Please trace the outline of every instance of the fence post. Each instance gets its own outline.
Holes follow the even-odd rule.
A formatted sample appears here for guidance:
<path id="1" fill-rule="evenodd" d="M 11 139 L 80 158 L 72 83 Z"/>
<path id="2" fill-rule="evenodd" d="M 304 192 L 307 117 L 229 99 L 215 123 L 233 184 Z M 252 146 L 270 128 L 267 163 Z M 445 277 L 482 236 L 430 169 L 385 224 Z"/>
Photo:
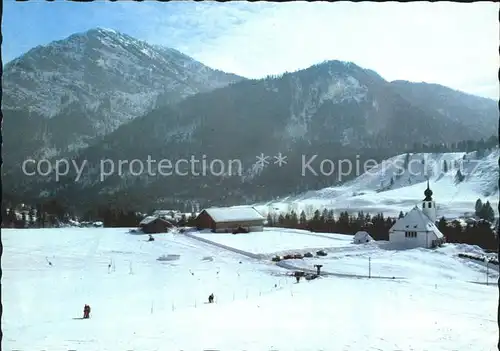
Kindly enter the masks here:
<path id="1" fill-rule="evenodd" d="M 487 258 L 486 263 L 486 285 L 489 285 L 489 261 Z"/>
<path id="2" fill-rule="evenodd" d="M 369 279 L 371 279 L 371 257 L 369 257 Z"/>

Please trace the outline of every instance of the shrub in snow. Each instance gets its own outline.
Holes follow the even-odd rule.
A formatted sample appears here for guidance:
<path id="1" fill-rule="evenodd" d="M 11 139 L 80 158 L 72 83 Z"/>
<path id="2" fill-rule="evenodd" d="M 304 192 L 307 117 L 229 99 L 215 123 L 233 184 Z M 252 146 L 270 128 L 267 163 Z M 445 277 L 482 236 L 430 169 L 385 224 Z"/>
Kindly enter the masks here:
<path id="1" fill-rule="evenodd" d="M 469 253 L 459 253 L 458 256 L 462 258 L 466 258 L 478 261 L 491 263 L 492 264 L 499 265 L 499 262 L 497 258 L 484 255 Z"/>
<path id="2" fill-rule="evenodd" d="M 168 255 L 163 255 L 157 258 L 158 261 L 171 261 L 178 260 L 180 257 L 180 255 L 170 254 Z"/>

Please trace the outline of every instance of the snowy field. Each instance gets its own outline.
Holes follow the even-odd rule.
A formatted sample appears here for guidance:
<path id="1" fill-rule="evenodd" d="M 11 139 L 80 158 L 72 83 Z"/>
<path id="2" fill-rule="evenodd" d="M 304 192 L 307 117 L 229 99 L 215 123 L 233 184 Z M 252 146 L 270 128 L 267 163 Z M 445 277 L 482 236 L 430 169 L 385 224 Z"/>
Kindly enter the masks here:
<path id="1" fill-rule="evenodd" d="M 334 273 L 360 275 L 404 277 L 413 281 L 419 281 L 424 283 L 428 281 L 435 282 L 439 285 L 451 280 L 456 281 L 480 283 L 494 283 L 498 278 L 498 267 L 492 264 L 488 268 L 471 260 L 458 258 L 458 253 L 471 252 L 468 245 L 450 245 L 434 250 L 421 249 L 403 250 L 394 250 L 385 242 L 373 242 L 368 244 L 354 245 L 348 248 L 335 248 L 327 249 L 328 256 L 319 258 L 315 257 L 301 260 L 292 260 L 295 266 L 303 268 L 310 268 L 317 264 L 323 265 L 323 271 Z M 457 270 L 457 266 L 465 268 Z M 405 262 L 404 266 L 400 262 Z"/>
<path id="2" fill-rule="evenodd" d="M 271 252 L 319 246 L 329 247 L 329 255 L 321 259 L 293 260 L 295 264 L 312 265 L 315 260 L 324 265 L 324 270 L 367 273 L 367 258 L 371 256 L 372 268 L 408 278 L 404 280 L 382 280 L 327 277 L 297 284 L 284 271 L 267 260 L 255 260 L 179 234 L 155 235 L 156 241 L 147 243 L 145 236 L 128 234 L 126 229 L 59 229 L 13 230 L 3 230 L 3 346 L 3 350 L 236 350 L 382 350 L 386 351 L 407 350 L 431 351 L 494 350 L 498 337 L 496 322 L 497 286 L 471 283 L 485 281 L 485 267 L 454 257 L 459 252 L 475 250 L 471 247 L 450 245 L 435 251 L 420 250 L 392 251 L 376 245 L 351 245 L 348 236 L 326 235 L 323 239 L 297 231 L 274 231 L 259 233 L 265 235 L 274 233 L 297 236 L 285 244 L 274 239 L 263 239 L 254 232 L 246 244 L 244 235 L 223 236 L 203 234 L 205 238 L 248 250 Z M 91 320 L 80 320 L 85 302 L 92 306 Z M 214 292 L 216 304 L 206 304 L 207 296 Z M 161 255 L 174 257 L 172 261 L 157 261 Z M 491 270 L 491 280 L 499 276 Z"/>
<path id="3" fill-rule="evenodd" d="M 222 233 L 215 235 L 211 233 L 203 233 L 195 234 L 196 236 L 213 241 L 217 243 L 256 254 L 267 254 L 266 256 L 275 253 L 280 253 L 290 251 L 302 253 L 301 252 L 315 249 L 317 250 L 334 247 L 339 247 L 350 246 L 352 241 L 352 236 L 348 236 L 340 235 L 336 237 L 332 235 L 318 235 L 305 231 L 280 228 L 265 228 L 263 232 L 256 232 L 245 234 L 228 234 Z"/>

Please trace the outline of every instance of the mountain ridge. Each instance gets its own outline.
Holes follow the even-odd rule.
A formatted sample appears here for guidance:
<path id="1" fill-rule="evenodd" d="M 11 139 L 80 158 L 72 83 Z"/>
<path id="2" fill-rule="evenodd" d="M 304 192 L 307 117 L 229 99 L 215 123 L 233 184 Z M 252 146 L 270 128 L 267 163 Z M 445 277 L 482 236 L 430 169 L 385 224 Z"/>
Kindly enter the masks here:
<path id="1" fill-rule="evenodd" d="M 170 103 L 201 91 L 207 91 L 245 78 L 211 69 L 174 49 L 151 45 L 119 32 L 100 29 L 92 29 L 45 45 L 36 47 L 5 65 L 3 77 L 4 93 L 2 108 L 9 122 L 9 111 L 24 111 L 27 120 L 31 114 L 49 119 L 58 118 L 69 119 L 68 115 L 75 114 L 80 115 L 85 121 L 81 135 L 73 128 L 75 142 L 73 146 L 60 142 L 67 130 L 60 130 L 57 123 L 47 122 L 48 133 L 39 148 L 54 149 L 50 152 L 41 153 L 46 157 L 57 154 L 58 150 L 75 149 L 88 145 L 90 139 L 109 133 L 128 121 L 147 113 L 155 107 Z M 16 125 L 12 123 L 8 126 L 15 130 Z"/>
<path id="2" fill-rule="evenodd" d="M 175 88 L 195 74 L 189 86 L 193 90 L 187 95 L 183 89 L 156 94 L 157 102 L 133 118 L 125 118 L 105 133 L 92 136 L 90 142 L 76 133 L 75 128 L 91 135 L 96 123 L 91 116 L 80 118 L 90 113 L 82 104 L 66 104 L 64 112 L 51 117 L 43 116 L 32 110 L 28 113 L 7 108 L 8 113 L 17 118 L 6 118 L 8 127 L 19 127 L 19 120 L 29 127 L 21 131 L 30 142 L 26 145 L 19 142 L 24 139 L 14 133 L 6 138 L 6 144 L 18 151 L 5 158 L 12 169 L 6 181 L 17 191 L 35 196 L 46 194 L 68 198 L 85 196 L 89 202 L 109 196 L 133 197 L 144 203 L 166 200 L 187 201 L 203 199 L 207 201 L 252 201 L 254 197 L 271 196 L 300 188 L 325 186 L 325 180 L 306 177 L 280 169 L 257 169 L 255 157 L 262 152 L 271 156 L 281 152 L 288 155 L 290 164 L 300 166 L 300 155 L 315 154 L 321 159 L 362 156 L 371 157 L 376 152 L 382 159 L 394 154 L 395 150 L 409 150 L 413 144 L 434 143 L 448 143 L 470 139 L 477 140 L 491 135 L 491 124 L 496 123 L 497 109 L 495 101 L 482 98 L 468 97 L 467 106 L 461 105 L 461 93 L 442 86 L 430 94 L 425 86 L 414 83 L 388 82 L 374 71 L 363 68 L 353 63 L 333 60 L 323 62 L 295 72 L 251 80 L 219 73 L 177 51 L 149 45 L 125 35 L 116 37 L 111 31 L 96 29 L 88 35 L 98 41 L 92 48 L 106 46 L 107 56 L 96 56 L 108 71 L 115 72 L 116 84 L 126 75 L 120 69 L 117 51 L 128 60 L 142 58 L 139 78 L 152 67 L 145 61 L 157 63 L 156 72 L 164 72 L 160 79 L 146 80 L 142 87 L 147 90 L 181 67 L 193 69 L 171 79 Z M 203 155 L 213 158 L 226 159 L 239 158 L 245 166 L 240 177 L 171 177 L 168 183 L 158 177 L 134 177 L 128 172 L 100 181 L 97 171 L 101 159 L 145 161 L 147 157 L 178 159 Z M 13 170 L 30 154 L 38 158 L 64 156 L 80 162 L 89 161 L 89 166 L 80 183 L 72 183 L 70 173 L 65 181 L 55 182 L 49 178 L 22 178 Z M 54 133 L 58 131 L 59 151 L 50 148 Z M 83 44 L 61 56 L 76 55 L 83 50 Z M 99 111 L 110 111 L 110 101 L 101 103 Z M 97 79 L 89 85 L 92 89 L 108 82 Z M 77 43 L 85 42 L 80 33 L 72 38 Z M 80 143 L 79 147 L 70 148 L 71 143 Z M 175 63 L 164 68 L 165 61 Z M 476 125 L 469 121 L 481 121 Z M 124 90 L 132 88 L 125 84 Z"/>

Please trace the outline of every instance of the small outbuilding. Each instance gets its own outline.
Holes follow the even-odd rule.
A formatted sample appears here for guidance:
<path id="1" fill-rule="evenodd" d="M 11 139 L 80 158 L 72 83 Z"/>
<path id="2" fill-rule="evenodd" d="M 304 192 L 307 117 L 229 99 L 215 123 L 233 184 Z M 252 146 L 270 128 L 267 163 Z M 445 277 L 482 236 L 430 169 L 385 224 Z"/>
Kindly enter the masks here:
<path id="1" fill-rule="evenodd" d="M 149 234 L 158 233 L 164 233 L 168 232 L 168 229 L 173 227 L 172 223 L 162 218 L 154 216 L 148 216 L 142 220 L 139 224 L 139 226 L 143 233 Z"/>
<path id="2" fill-rule="evenodd" d="M 238 207 L 212 208 L 204 209 L 195 219 L 196 226 L 198 230 L 206 229 L 210 229 L 214 232 L 221 233 L 229 233 L 243 229 L 248 232 L 263 231 L 265 219 L 255 208 L 247 206 L 249 207 Z"/>
<path id="3" fill-rule="evenodd" d="M 359 231 L 354 235 L 353 242 L 355 244 L 360 244 L 367 243 L 374 240 L 373 239 L 366 231 Z"/>

